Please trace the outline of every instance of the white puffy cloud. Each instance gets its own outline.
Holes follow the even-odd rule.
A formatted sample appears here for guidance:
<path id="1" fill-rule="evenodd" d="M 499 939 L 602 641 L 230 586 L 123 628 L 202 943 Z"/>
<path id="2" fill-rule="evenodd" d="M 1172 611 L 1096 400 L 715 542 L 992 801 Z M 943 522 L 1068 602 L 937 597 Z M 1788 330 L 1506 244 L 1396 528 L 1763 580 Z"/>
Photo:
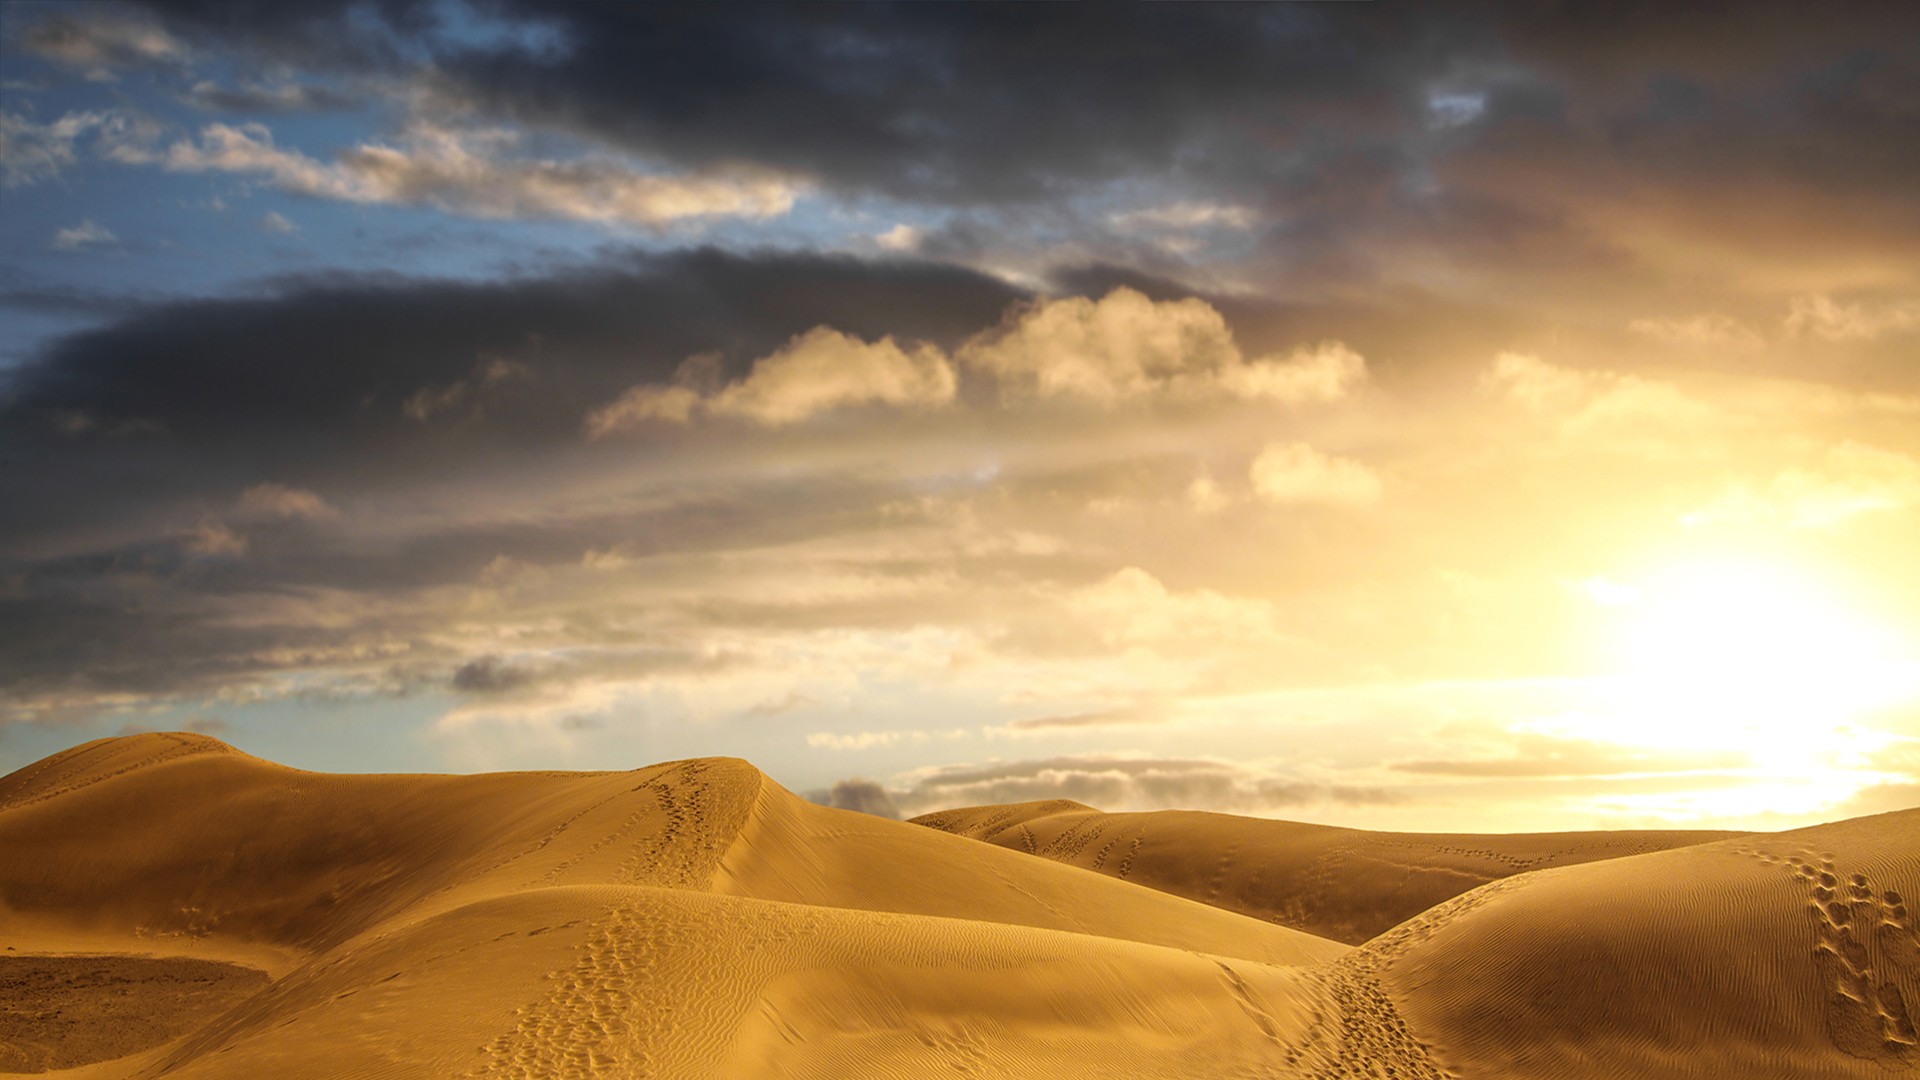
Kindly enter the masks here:
<path id="1" fill-rule="evenodd" d="M 1287 358 L 1268 357 L 1226 367 L 1219 374 L 1220 385 L 1235 396 L 1251 399 L 1266 399 L 1289 403 L 1338 400 L 1366 379 L 1365 359 L 1340 342 L 1329 341 L 1310 348 L 1299 348 Z"/>
<path id="2" fill-rule="evenodd" d="M 801 187 L 793 179 L 749 169 L 676 176 L 647 173 L 625 160 L 607 157 L 554 161 L 509 156 L 517 139 L 514 133 L 458 131 L 426 124 L 409 127 L 401 147 L 366 143 L 342 152 L 331 165 L 276 144 L 268 127 L 256 123 L 240 125 L 212 124 L 202 129 L 198 141 L 182 140 L 169 146 L 161 160 L 170 172 L 214 171 L 259 176 L 294 193 L 358 203 L 428 204 L 456 213 L 485 218 L 555 218 L 652 226 L 705 217 L 769 218 L 789 211 Z"/>
<path id="3" fill-rule="evenodd" d="M 1251 464 L 1249 478 L 1256 493 L 1265 500 L 1280 504 L 1313 503 L 1361 505 L 1377 502 L 1382 495 L 1382 485 L 1378 474 L 1360 462 L 1327 454 L 1305 443 L 1270 444 Z"/>
<path id="4" fill-rule="evenodd" d="M 793 423 L 823 411 L 845 405 L 874 403 L 923 407 L 944 405 L 955 397 L 956 381 L 953 369 L 937 348 L 924 344 L 907 353 L 888 336 L 871 344 L 822 325 L 792 340 L 783 349 L 756 362 L 746 378 L 723 389 L 706 404 L 714 414 L 743 416 L 768 425 Z"/>
<path id="5" fill-rule="evenodd" d="M 958 359 L 967 366 L 992 375 L 1004 385 L 1043 396 L 1079 397 L 1109 404 L 1153 393 L 1219 393 L 1289 402 L 1338 399 L 1365 377 L 1364 359 L 1336 341 L 1297 351 L 1290 357 L 1246 360 L 1218 310 L 1196 298 L 1157 302 L 1124 286 L 1097 301 L 1079 297 L 1043 300 L 1016 311 L 1003 326 L 975 337 L 959 350 Z"/>
<path id="6" fill-rule="evenodd" d="M 1137 291 L 1120 287 L 1098 302 L 1081 297 L 1041 301 L 1021 311 L 1003 328 L 970 341 L 959 354 L 964 363 L 1010 382 L 1029 385 L 1042 396 L 1070 394 L 1108 402 L 1145 393 L 1191 372 L 1214 370 L 1239 360 L 1239 352 L 1221 315 L 1198 298 L 1156 303 Z"/>
<path id="7" fill-rule="evenodd" d="M 1044 301 L 1016 309 L 1006 324 L 970 339 L 955 355 L 961 365 L 1040 395 L 1065 395 L 1107 404 L 1146 394 L 1221 395 L 1294 403 L 1337 400 L 1366 378 L 1364 358 L 1337 341 L 1299 349 L 1289 356 L 1244 360 L 1220 314 L 1208 304 L 1195 299 L 1158 303 L 1123 287 L 1097 302 L 1078 297 Z M 868 344 L 825 325 L 792 339 L 785 348 L 756 362 L 745 378 L 716 390 L 699 390 L 684 376 L 672 384 L 635 386 L 585 419 L 590 438 L 654 422 L 686 423 L 699 413 L 741 416 L 768 425 L 790 424 L 839 406 L 873 403 L 923 407 L 946 405 L 955 398 L 959 381 L 955 365 L 938 347 L 922 344 L 907 351 L 889 337 Z"/>
<path id="8" fill-rule="evenodd" d="M 610 404 L 590 413 L 585 421 L 588 435 L 595 438 L 655 421 L 686 424 L 697 412 L 746 418 L 768 426 L 788 425 L 836 408 L 877 403 L 901 407 L 935 408 L 953 401 L 958 380 L 941 350 L 924 344 L 907 351 L 889 337 L 870 343 L 821 325 L 790 340 L 783 348 L 757 361 L 745 377 L 707 394 L 682 381 L 672 385 L 636 385 Z"/>

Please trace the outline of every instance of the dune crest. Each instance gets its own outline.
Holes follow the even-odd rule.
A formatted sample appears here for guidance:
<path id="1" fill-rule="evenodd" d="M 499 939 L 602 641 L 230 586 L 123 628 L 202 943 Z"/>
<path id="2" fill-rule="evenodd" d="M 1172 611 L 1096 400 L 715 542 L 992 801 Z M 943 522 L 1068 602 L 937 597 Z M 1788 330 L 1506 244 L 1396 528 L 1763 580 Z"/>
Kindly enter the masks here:
<path id="1" fill-rule="evenodd" d="M 1487 883 L 1533 870 L 1611 859 L 1720 840 L 1742 834 L 1720 831 L 1656 830 L 1528 834 L 1438 834 L 1381 832 L 1197 811 L 1168 811 L 1108 814 L 1066 799 L 938 811 L 912 819 L 914 823 L 1054 860 L 1312 934 L 1358 945 L 1434 906 Z"/>
<path id="2" fill-rule="evenodd" d="M 1341 963 L 1378 972 L 1391 998 L 1445 1063 L 1464 1076 L 1531 1078 L 1645 1077 L 1660 1080 L 1711 1076 L 1876 1077 L 1920 1071 L 1920 1044 L 1912 1022 L 1920 996 L 1920 937 L 1906 902 L 1920 886 L 1920 809 L 1530 874 L 1494 884 L 1439 907 L 1365 947 Z M 1490 1014 L 1507 1018 L 1496 1025 L 1474 1019 Z"/>

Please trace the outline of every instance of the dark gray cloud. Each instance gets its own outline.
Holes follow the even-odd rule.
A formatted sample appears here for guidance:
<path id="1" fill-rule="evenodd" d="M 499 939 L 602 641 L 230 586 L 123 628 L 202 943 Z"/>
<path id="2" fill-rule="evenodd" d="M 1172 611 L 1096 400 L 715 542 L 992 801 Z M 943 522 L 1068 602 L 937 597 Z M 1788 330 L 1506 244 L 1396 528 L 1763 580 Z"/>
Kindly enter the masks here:
<path id="1" fill-rule="evenodd" d="M 743 160 L 808 173 L 844 190 L 871 190 L 956 205 L 1000 201 L 1055 201 L 1080 184 L 1177 178 L 1187 189 L 1252 199 L 1287 238 L 1306 239 L 1334 219 L 1376 213 L 1395 188 L 1415 186 L 1434 160 L 1528 145 L 1575 162 L 1585 154 L 1627 155 L 1674 180 L 1709 164 L 1722 180 L 1742 161 L 1846 184 L 1881 183 L 1912 172 L 1912 93 L 1920 16 L 1901 4 L 1826 4 L 1814 18 L 1799 4 L 1637 4 L 1601 9 L 1549 0 L 1512 0 L 1437 8 L 1414 4 L 1203 6 L 1123 3 L 1019 6 L 759 4 L 750 19 L 700 3 L 581 5 L 532 0 L 477 5 L 477 17 L 498 33 L 457 35 L 432 5 L 317 3 L 268 5 L 223 0 L 153 6 L 153 17 L 182 39 L 321 67 L 431 71 L 443 90 L 497 115 L 589 134 L 647 155 L 698 167 Z M 62 15 L 28 34 L 83 36 L 77 19 Z"/>
<path id="2" fill-rule="evenodd" d="M 824 323 L 866 339 L 890 334 L 951 345 L 993 320 L 1022 294 L 998 281 L 954 267 L 809 256 L 740 257 L 706 249 L 498 283 L 424 282 L 377 276 L 284 281 L 263 296 L 154 305 L 106 326 L 60 338 L 34 362 L 0 377 L 0 459 L 7 462 L 0 534 L 15 543 L 89 520 L 125 520 L 136 511 L 191 497 L 221 499 L 263 480 L 323 489 L 461 472 L 578 441 L 583 414 L 635 383 L 664 381 L 692 353 L 716 353 L 725 371 L 736 373 L 792 336 Z"/>
<path id="3" fill-rule="evenodd" d="M 534 682 L 538 677 L 536 672 L 511 666 L 492 656 L 485 656 L 462 665 L 454 671 L 451 681 L 452 688 L 460 692 L 486 694 L 514 690 Z"/>
<path id="4" fill-rule="evenodd" d="M 1088 755 L 944 768 L 921 775 L 908 788 L 892 792 L 895 801 L 914 814 L 955 807 L 1066 799 L 1109 811 L 1192 809 L 1245 813 L 1262 813 L 1327 803 L 1361 806 L 1403 803 L 1407 796 L 1389 789 L 1314 782 L 1258 770 L 1246 764 L 1206 759 L 1119 758 Z"/>
<path id="5" fill-rule="evenodd" d="M 898 820 L 901 813 L 887 791 L 877 782 L 856 777 L 836 782 L 830 789 L 811 791 L 804 796 L 816 804 Z"/>
<path id="6" fill-rule="evenodd" d="M 808 489 L 774 481 L 679 491 L 667 502 L 546 517 L 489 511 L 646 448 L 583 443 L 582 415 L 635 383 L 665 380 L 690 353 L 717 354 L 723 372 L 736 372 L 796 334 L 826 323 L 860 336 L 931 340 L 950 348 L 1023 295 L 998 281 L 961 269 L 922 263 L 690 251 L 483 285 L 353 275 L 277 282 L 253 297 L 140 304 L 114 322 L 57 340 L 33 362 L 0 377 L 0 693 L 39 709 L 116 693 L 182 692 L 343 662 L 383 693 L 435 685 L 478 696 L 534 692 L 541 676 L 593 677 L 598 667 L 542 673 L 435 647 L 421 608 L 380 610 L 436 588 L 486 586 L 488 567 L 503 559 L 531 567 L 578 564 L 587 549 L 634 557 L 785 541 L 874 519 L 873 492 Z M 471 487 L 428 525 L 395 531 L 352 508 L 399 491 L 450 490 Z M 318 620 L 293 615 L 234 625 L 232 604 L 297 609 L 318 589 L 340 591 L 342 610 Z M 630 633 L 584 623 L 567 628 L 573 642 L 634 646 Z M 380 641 L 408 643 L 405 663 L 378 660 Z"/>
<path id="7" fill-rule="evenodd" d="M 648 155 L 697 166 L 744 159 L 813 175 L 845 189 L 876 190 L 954 203 L 1051 197 L 1061 184 L 1178 172 L 1196 180 L 1241 174 L 1274 158 L 1262 145 L 1297 138 L 1313 121 L 1289 115 L 1287 106 L 1342 97 L 1384 116 L 1401 107 L 1408 82 L 1444 63 L 1405 12 L 1336 17 L 1311 6 L 1182 9 L 1133 4 L 974 8 L 964 6 L 765 4 L 750 19 L 699 4 L 595 5 L 496 3 L 476 7 L 491 24 L 541 29 L 475 38 L 451 33 L 428 5 L 192 3 L 156 5 L 151 11 L 180 38 L 346 70 L 407 68 L 430 55 L 440 89 L 517 120 L 586 132 Z"/>

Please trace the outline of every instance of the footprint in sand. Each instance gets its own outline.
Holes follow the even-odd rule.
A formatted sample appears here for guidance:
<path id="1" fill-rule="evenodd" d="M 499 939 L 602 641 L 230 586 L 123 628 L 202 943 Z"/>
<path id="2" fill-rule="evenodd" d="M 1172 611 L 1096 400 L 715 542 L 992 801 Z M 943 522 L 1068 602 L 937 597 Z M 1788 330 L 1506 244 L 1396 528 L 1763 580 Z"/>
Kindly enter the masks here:
<path id="1" fill-rule="evenodd" d="M 1817 871 L 1804 863 L 1795 868 L 1796 876 L 1813 887 L 1810 909 L 1816 932 L 1815 959 L 1825 996 L 1825 1012 L 1829 1036 L 1836 1048 L 1852 1056 L 1893 1065 L 1908 1065 L 1920 1060 L 1920 1041 L 1897 976 L 1912 978 L 1919 949 L 1901 895 L 1890 890 L 1877 892 L 1867 875 L 1856 873 L 1843 878 L 1836 872 L 1831 856 L 1823 856 Z"/>

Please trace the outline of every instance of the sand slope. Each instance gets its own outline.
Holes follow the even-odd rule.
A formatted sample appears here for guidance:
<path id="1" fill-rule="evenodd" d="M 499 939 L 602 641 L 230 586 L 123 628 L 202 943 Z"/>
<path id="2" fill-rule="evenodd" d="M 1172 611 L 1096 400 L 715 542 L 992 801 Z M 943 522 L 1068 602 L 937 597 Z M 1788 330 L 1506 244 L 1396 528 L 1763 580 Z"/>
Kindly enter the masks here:
<path id="1" fill-rule="evenodd" d="M 1920 1009 L 1920 933 L 1908 904 L 1920 886 L 1920 809 L 1526 875 L 1468 894 L 1387 935 L 1340 963 L 1343 968 L 1375 973 L 1409 1024 L 1459 1075 L 1522 1078 L 1883 1077 L 1920 1072 L 1914 1020 Z"/>
<path id="2" fill-rule="evenodd" d="M 1547 1077 L 1882 1077 L 1917 1071 L 1910 1024 L 1920 943 L 1905 904 L 1920 879 L 1920 811 L 1522 873 L 1463 894 L 1358 949 L 992 843 L 806 804 L 734 759 L 676 761 L 629 772 L 336 777 L 281 768 L 201 737 L 174 734 L 92 742 L 0 780 L 0 1069 L 62 1067 L 67 1080 L 154 1078 L 1020 1077 L 1542 1078 Z M 1188 834 L 1191 868 L 1249 867 L 1249 841 L 1219 823 Z M 1337 906 L 1338 880 L 1320 887 L 1323 911 Z"/>
<path id="3" fill-rule="evenodd" d="M 1741 834 L 1706 831 L 1633 831 L 1536 834 L 1436 834 L 1379 832 L 1194 811 L 1107 814 L 1067 799 L 942 811 L 912 819 L 918 824 L 1079 867 L 1334 940 L 1359 944 L 1438 904 L 1484 884 L 1530 870 L 1587 863 L 1725 839 Z"/>

